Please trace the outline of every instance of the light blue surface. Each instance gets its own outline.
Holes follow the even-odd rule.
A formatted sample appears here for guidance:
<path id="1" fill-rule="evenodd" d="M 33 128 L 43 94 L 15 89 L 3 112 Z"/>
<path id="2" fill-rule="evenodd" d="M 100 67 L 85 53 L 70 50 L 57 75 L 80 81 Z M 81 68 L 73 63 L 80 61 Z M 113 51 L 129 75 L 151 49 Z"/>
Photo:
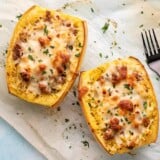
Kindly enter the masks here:
<path id="1" fill-rule="evenodd" d="M 0 160 L 46 160 L 39 152 L 24 139 L 20 134 L 16 132 L 16 130 L 12 128 L 9 124 L 2 119 L 0 117 Z"/>

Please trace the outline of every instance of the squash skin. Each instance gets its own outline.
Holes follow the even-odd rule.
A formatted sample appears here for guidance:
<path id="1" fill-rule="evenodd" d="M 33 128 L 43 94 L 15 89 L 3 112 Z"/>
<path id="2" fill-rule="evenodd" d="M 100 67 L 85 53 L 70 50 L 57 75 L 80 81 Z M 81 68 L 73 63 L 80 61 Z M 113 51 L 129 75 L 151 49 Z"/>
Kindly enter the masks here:
<path id="1" fill-rule="evenodd" d="M 101 74 L 104 73 L 112 62 L 106 63 L 101 65 L 96 68 L 92 69 L 88 71 L 81 72 L 79 82 L 78 88 L 79 94 L 79 102 L 83 112 L 85 118 L 87 122 L 88 126 L 99 145 L 109 154 L 111 155 L 128 153 L 132 151 L 134 149 L 156 142 L 156 140 L 158 136 L 159 120 L 158 105 L 155 94 L 153 88 L 153 87 L 150 81 L 147 73 L 144 67 L 139 60 L 133 57 L 128 57 L 128 59 L 130 62 L 131 63 L 136 63 L 140 65 L 140 69 L 141 69 L 144 71 L 146 80 L 147 81 L 149 86 L 150 86 L 151 92 L 152 93 L 151 97 L 154 102 L 155 108 L 153 116 L 152 114 L 154 120 L 150 130 L 152 134 L 148 137 L 146 136 L 144 141 L 141 143 L 136 145 L 133 149 L 129 149 L 125 147 L 120 149 L 121 150 L 118 149 L 114 151 L 110 150 L 110 149 L 114 143 L 114 140 L 104 140 L 104 138 L 99 134 L 103 134 L 103 132 L 99 126 L 97 125 L 97 121 L 94 119 L 99 119 L 100 117 L 93 118 L 90 107 L 88 103 L 87 94 L 88 91 L 81 95 L 81 89 L 87 87 L 87 84 L 96 81 Z"/>
<path id="2" fill-rule="evenodd" d="M 8 50 L 6 62 L 6 78 L 7 82 L 8 90 L 9 93 L 22 99 L 29 102 L 42 105 L 45 106 L 51 107 L 55 107 L 59 105 L 67 94 L 73 85 L 75 80 L 78 75 L 79 70 L 85 53 L 87 40 L 87 25 L 85 21 L 78 18 L 60 12 L 62 15 L 73 21 L 77 21 L 77 23 L 80 23 L 82 35 L 83 35 L 82 40 L 83 38 L 83 45 L 75 70 L 70 81 L 66 81 L 61 90 L 57 93 L 45 94 L 41 94 L 40 96 L 30 93 L 26 93 L 20 89 L 17 89 L 19 84 L 22 83 L 18 76 L 18 73 L 16 72 L 16 68 L 13 64 L 13 57 L 12 59 L 13 48 L 15 44 L 18 37 L 18 35 L 25 26 L 31 22 L 36 20 L 39 16 L 44 15 L 46 11 L 50 11 L 53 15 L 56 11 L 43 8 L 39 6 L 32 6 L 31 8 L 26 11 L 20 19 L 15 28 L 13 34 L 12 38 L 11 38 Z"/>

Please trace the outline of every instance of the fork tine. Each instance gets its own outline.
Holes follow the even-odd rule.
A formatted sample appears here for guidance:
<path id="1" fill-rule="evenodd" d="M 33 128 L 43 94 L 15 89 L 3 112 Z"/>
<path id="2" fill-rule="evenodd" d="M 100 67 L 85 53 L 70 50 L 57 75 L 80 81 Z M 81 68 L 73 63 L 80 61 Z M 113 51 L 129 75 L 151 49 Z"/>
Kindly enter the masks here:
<path id="1" fill-rule="evenodd" d="M 154 29 L 152 29 L 153 35 L 156 43 L 157 49 L 159 49 L 159 45 L 156 37 Z"/>
<path id="2" fill-rule="evenodd" d="M 145 29 L 146 40 L 147 38 L 148 47 L 150 55 L 153 55 L 150 44 L 148 36 L 146 31 Z"/>
<path id="3" fill-rule="evenodd" d="M 153 42 L 153 41 L 150 30 L 148 30 L 151 42 L 153 50 L 153 53 L 156 54 L 156 51 L 155 46 Z"/>
<path id="4" fill-rule="evenodd" d="M 141 31 L 142 42 L 143 40 L 144 51 L 146 52 L 144 52 L 147 58 L 149 56 L 146 45 L 143 34 Z"/>

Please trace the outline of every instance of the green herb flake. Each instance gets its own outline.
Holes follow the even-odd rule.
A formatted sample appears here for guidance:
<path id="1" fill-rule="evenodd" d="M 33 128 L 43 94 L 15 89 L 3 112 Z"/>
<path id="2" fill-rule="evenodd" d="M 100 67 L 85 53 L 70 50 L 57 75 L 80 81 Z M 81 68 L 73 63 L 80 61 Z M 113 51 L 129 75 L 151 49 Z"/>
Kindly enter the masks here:
<path id="1" fill-rule="evenodd" d="M 145 12 L 141 11 L 141 15 L 142 14 Z"/>
<path id="2" fill-rule="evenodd" d="M 47 55 L 49 52 L 49 50 L 47 49 L 42 52 Z"/>
<path id="3" fill-rule="evenodd" d="M 80 141 L 82 142 L 84 146 L 89 148 L 89 142 L 85 140 L 86 141 Z"/>
<path id="4" fill-rule="evenodd" d="M 77 95 L 75 89 L 73 92 L 74 97 L 78 96 Z"/>
<path id="5" fill-rule="evenodd" d="M 109 27 L 109 23 L 105 23 L 103 27 L 101 28 L 104 34 L 108 29 Z"/>
<path id="6" fill-rule="evenodd" d="M 91 103 L 88 103 L 89 107 L 92 107 Z"/>
<path id="7" fill-rule="evenodd" d="M 41 58 L 40 60 L 39 58 L 38 62 L 42 62 Z"/>
<path id="8" fill-rule="evenodd" d="M 143 102 L 143 105 L 144 109 L 147 109 L 147 102 L 145 102 L 147 101 Z"/>
<path id="9" fill-rule="evenodd" d="M 79 42 L 78 46 L 81 47 L 83 47 L 83 45 Z"/>
<path id="10" fill-rule="evenodd" d="M 141 28 L 145 25 L 142 24 L 138 27 Z"/>
<path id="11" fill-rule="evenodd" d="M 47 73 L 44 69 L 42 72 L 42 76 L 43 75 Z"/>
<path id="12" fill-rule="evenodd" d="M 129 84 L 124 84 L 124 88 L 128 89 L 130 91 L 134 90 L 133 89 Z"/>
<path id="13" fill-rule="evenodd" d="M 50 69 L 51 74 L 53 74 L 53 69 Z"/>
<path id="14" fill-rule="evenodd" d="M 44 34 L 48 35 L 48 31 L 49 32 L 46 25 L 45 24 L 44 30 Z"/>
<path id="15" fill-rule="evenodd" d="M 18 19 L 20 19 L 22 16 L 22 14 L 20 14 L 15 17 Z"/>
<path id="16" fill-rule="evenodd" d="M 2 28 L 2 24 L 0 24 L 0 28 Z"/>
<path id="17" fill-rule="evenodd" d="M 28 59 L 32 60 L 30 61 L 35 61 L 32 55 L 28 55 Z"/>
<path id="18" fill-rule="evenodd" d="M 130 129 L 129 131 L 130 135 L 133 135 L 134 134 Z"/>
<path id="19" fill-rule="evenodd" d="M 30 51 L 32 51 L 31 47 L 28 47 L 28 51 L 32 52 Z"/>
<path id="20" fill-rule="evenodd" d="M 99 53 L 99 57 L 102 58 L 102 53 Z"/>
<path id="21" fill-rule="evenodd" d="M 71 50 L 73 50 L 73 45 L 68 45 L 67 47 Z"/>
<path id="22" fill-rule="evenodd" d="M 52 44 L 50 47 L 50 48 L 54 49 L 55 48 Z"/>
<path id="23" fill-rule="evenodd" d="M 75 54 L 76 57 L 79 57 L 80 55 L 80 53 Z"/>
<path id="24" fill-rule="evenodd" d="M 70 120 L 66 118 L 65 121 L 67 124 Z"/>
<path id="25" fill-rule="evenodd" d="M 94 13 L 94 9 L 92 8 L 90 8 L 92 13 Z"/>

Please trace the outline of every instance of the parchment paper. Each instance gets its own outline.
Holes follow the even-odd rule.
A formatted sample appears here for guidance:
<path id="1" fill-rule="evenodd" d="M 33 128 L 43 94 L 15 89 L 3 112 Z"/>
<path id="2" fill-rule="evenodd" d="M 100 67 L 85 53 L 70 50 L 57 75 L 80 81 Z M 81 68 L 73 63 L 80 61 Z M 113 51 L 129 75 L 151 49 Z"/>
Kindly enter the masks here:
<path id="1" fill-rule="evenodd" d="M 118 57 L 133 56 L 141 60 L 147 70 L 153 84 L 158 101 L 160 97 L 160 80 L 158 76 L 150 70 L 145 61 L 145 57 L 143 53 L 143 48 L 140 35 L 140 32 L 145 29 L 155 28 L 157 34 L 160 35 L 159 27 L 160 29 L 160 0 L 95 0 L 91 1 L 87 0 L 68 1 L 62 0 L 26 0 L 19 1 L 15 0 L 0 0 L 0 75 L 0 116 L 4 119 L 11 125 L 46 157 L 46 159 L 53 160 L 117 160 L 121 159 L 126 160 L 138 160 L 142 159 L 149 160 L 156 160 L 160 159 L 160 140 L 159 136 L 156 143 L 142 148 L 135 151 L 130 154 L 126 154 L 113 156 L 109 156 L 94 139 L 88 127 L 80 107 L 77 101 L 77 95 L 76 91 L 78 78 L 76 81 L 72 89 L 58 108 L 49 109 L 44 107 L 28 103 L 13 96 L 8 94 L 5 76 L 5 53 L 12 33 L 15 25 L 18 20 L 17 16 L 24 13 L 23 12 L 34 4 L 36 4 L 53 9 L 60 9 L 65 12 L 82 18 L 86 20 L 88 24 L 88 41 L 87 50 L 81 70 L 87 70 L 95 67 L 105 62 L 110 61 Z M 105 23 L 109 23 L 109 29 L 103 34 L 102 28 Z"/>

